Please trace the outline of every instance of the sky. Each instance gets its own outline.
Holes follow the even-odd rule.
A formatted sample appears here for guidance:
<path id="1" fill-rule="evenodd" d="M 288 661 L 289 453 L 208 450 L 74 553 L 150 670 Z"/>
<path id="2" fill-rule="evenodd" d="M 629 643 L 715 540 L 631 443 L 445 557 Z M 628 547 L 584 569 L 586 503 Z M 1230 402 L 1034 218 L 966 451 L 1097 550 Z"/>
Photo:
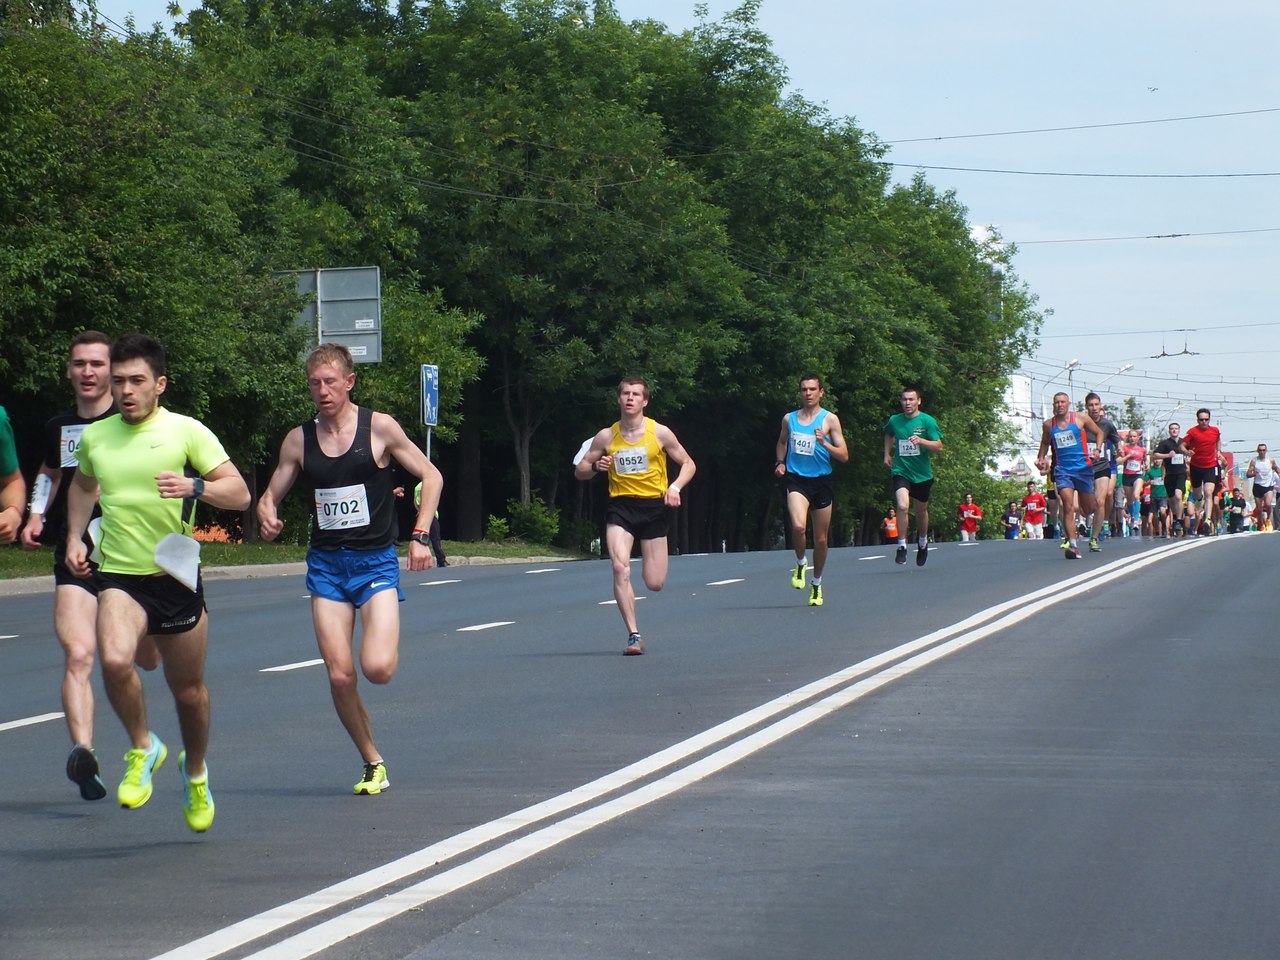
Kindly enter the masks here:
<path id="1" fill-rule="evenodd" d="M 886 142 L 897 183 L 921 171 L 939 189 L 953 191 L 975 227 L 992 225 L 1017 248 L 1012 269 L 1049 313 L 1034 352 L 1023 360 L 1035 414 L 1055 390 L 1069 388 L 1075 400 L 1095 388 L 1109 406 L 1134 396 L 1161 437 L 1170 418 L 1189 428 L 1198 407 L 1209 407 L 1227 448 L 1247 458 L 1260 441 L 1280 450 L 1280 322 L 1271 288 L 1280 245 L 1280 71 L 1273 69 L 1280 5 L 1224 0 L 1208 6 L 1183 0 L 1084 1 L 1059 8 L 934 0 L 871 4 L 840 0 L 761 0 L 757 23 L 786 69 L 792 91 Z M 699 22 L 693 0 L 614 0 L 625 20 L 655 19 L 677 32 Z M 98 12 L 116 23 L 170 24 L 163 0 L 102 0 Z M 717 20 L 739 3 L 705 0 L 708 19 Z"/>

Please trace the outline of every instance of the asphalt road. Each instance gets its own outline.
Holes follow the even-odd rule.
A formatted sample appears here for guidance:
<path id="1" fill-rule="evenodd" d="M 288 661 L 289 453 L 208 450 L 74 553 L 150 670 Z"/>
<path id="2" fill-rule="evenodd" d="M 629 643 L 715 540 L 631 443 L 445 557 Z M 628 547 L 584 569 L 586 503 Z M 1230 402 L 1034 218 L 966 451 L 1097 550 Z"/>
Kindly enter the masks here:
<path id="1" fill-rule="evenodd" d="M 388 687 L 363 686 L 393 787 L 378 798 L 351 795 L 361 762 L 334 715 L 315 650 L 302 577 L 209 582 L 213 732 L 209 761 L 218 818 L 207 835 L 189 833 L 182 818 L 176 719 L 161 676 L 145 675 L 152 726 L 172 748 L 149 804 L 131 812 L 112 803 L 126 740 L 101 694 L 96 735 L 110 798 L 86 804 L 62 773 L 68 744 L 57 695 L 61 669 L 47 594 L 0 599 L 0 958 L 554 958 L 1213 958 L 1280 956 L 1280 711 L 1274 593 L 1280 537 L 1252 535 L 1186 543 L 1109 541 L 1104 554 L 1066 563 L 1052 543 L 942 544 L 924 569 L 896 566 L 886 548 L 832 551 L 820 610 L 789 586 L 785 552 L 673 558 L 667 589 L 638 603 L 647 656 L 627 659 L 605 562 L 458 568 L 406 576 L 400 671 Z"/>

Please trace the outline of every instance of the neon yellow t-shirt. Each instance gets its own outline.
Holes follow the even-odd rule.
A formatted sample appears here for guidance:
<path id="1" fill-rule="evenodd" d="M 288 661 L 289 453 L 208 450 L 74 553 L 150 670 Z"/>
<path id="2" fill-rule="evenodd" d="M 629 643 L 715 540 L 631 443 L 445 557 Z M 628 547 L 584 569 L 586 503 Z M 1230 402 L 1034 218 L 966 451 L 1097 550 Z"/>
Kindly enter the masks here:
<path id="1" fill-rule="evenodd" d="M 195 499 L 161 499 L 155 477 L 164 470 L 183 474 L 189 466 L 202 477 L 230 459 L 216 436 L 201 422 L 160 408 L 154 416 L 137 426 L 125 423 L 119 414 L 87 425 L 76 453 L 80 472 L 98 481 L 102 514 L 102 571 L 145 576 L 162 572 L 154 557 L 156 545 L 169 533 L 191 535 Z"/>

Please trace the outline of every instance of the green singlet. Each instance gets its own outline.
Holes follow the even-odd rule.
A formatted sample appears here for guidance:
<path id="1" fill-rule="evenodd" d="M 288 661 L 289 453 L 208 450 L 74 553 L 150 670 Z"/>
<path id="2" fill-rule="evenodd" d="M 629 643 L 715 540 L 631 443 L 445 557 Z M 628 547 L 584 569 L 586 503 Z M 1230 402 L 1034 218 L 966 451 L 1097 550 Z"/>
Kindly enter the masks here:
<path id="1" fill-rule="evenodd" d="M 194 419 L 159 408 L 154 416 L 139 425 L 126 424 L 119 414 L 86 426 L 77 453 L 80 472 L 99 481 L 103 520 L 101 548 L 103 572 L 139 575 L 162 573 L 154 558 L 156 545 L 169 533 L 191 534 L 195 502 L 190 499 L 163 499 L 158 492 L 156 476 L 165 470 L 183 474 L 190 465 L 202 477 L 230 459 L 218 439 L 205 425 Z"/>
<path id="2" fill-rule="evenodd" d="M 923 412 L 918 412 L 915 416 L 909 419 L 902 413 L 892 415 L 884 427 L 884 434 L 894 437 L 895 445 L 892 474 L 902 476 L 914 484 L 934 479 L 929 452 L 914 442 L 915 436 L 930 440 L 942 440 L 943 436 L 935 419 Z"/>
<path id="3" fill-rule="evenodd" d="M 14 437 L 6 409 L 0 405 L 0 477 L 9 476 L 18 470 L 19 466 Z"/>

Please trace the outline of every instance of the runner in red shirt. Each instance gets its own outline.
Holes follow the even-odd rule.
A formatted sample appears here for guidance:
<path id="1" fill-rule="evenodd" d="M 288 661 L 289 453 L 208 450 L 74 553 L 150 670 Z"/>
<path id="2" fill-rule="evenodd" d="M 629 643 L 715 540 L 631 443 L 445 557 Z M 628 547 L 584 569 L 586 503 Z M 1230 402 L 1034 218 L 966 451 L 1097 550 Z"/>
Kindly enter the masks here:
<path id="1" fill-rule="evenodd" d="M 978 523 L 983 518 L 983 511 L 973 500 L 972 493 L 965 493 L 963 502 L 957 508 L 957 516 L 960 521 L 961 542 L 971 542 L 977 540 Z"/>
<path id="2" fill-rule="evenodd" d="M 1197 425 L 1189 429 L 1183 438 L 1183 446 L 1190 456 L 1190 476 L 1192 491 L 1195 496 L 1196 523 L 1195 530 L 1200 533 L 1201 525 L 1207 521 L 1213 506 L 1218 466 L 1222 460 L 1220 430 L 1210 425 L 1211 413 L 1208 408 L 1200 408 L 1196 413 Z"/>
<path id="3" fill-rule="evenodd" d="M 1027 485 L 1027 494 L 1021 502 L 1028 539 L 1039 540 L 1043 539 L 1043 525 L 1047 502 L 1046 497 L 1037 491 L 1035 481 L 1030 481 Z"/>

